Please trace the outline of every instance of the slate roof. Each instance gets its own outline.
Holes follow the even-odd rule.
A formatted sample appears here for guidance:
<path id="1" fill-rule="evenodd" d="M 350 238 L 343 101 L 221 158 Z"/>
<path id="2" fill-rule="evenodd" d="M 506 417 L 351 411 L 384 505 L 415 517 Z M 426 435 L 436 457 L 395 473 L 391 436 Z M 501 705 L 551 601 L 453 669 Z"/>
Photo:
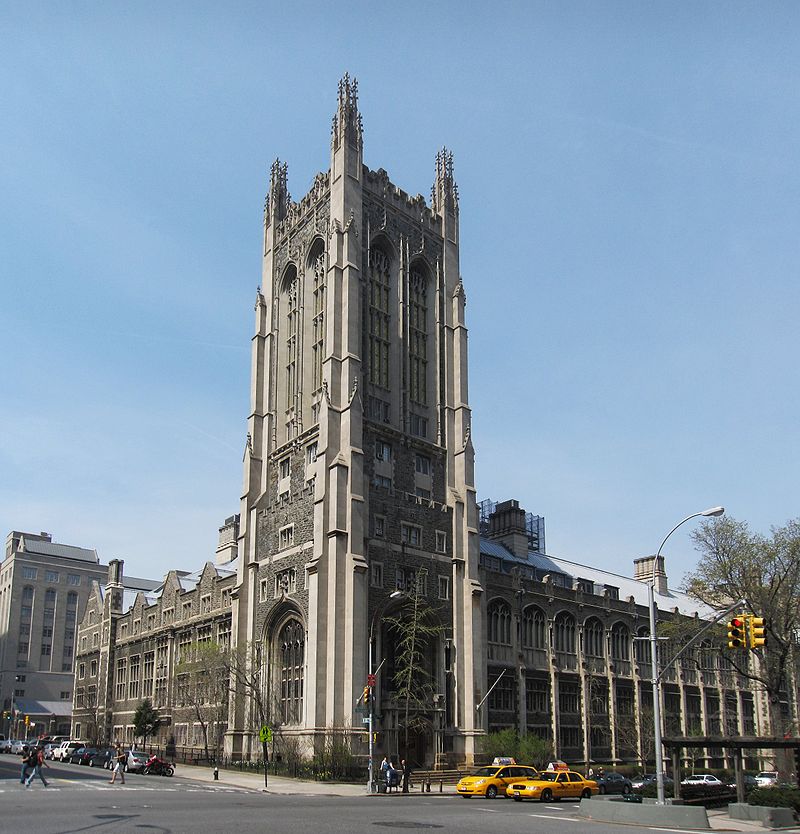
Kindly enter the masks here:
<path id="1" fill-rule="evenodd" d="M 646 607 L 648 603 L 648 583 L 610 571 L 575 562 L 561 558 L 530 551 L 525 559 L 514 555 L 503 544 L 481 537 L 480 542 L 480 550 L 481 554 L 498 558 L 504 561 L 510 568 L 519 565 L 529 565 L 535 572 L 536 577 L 540 579 L 546 574 L 564 576 L 568 581 L 567 587 L 573 587 L 575 579 L 582 579 L 590 581 L 594 584 L 596 593 L 602 594 L 606 585 L 619 589 L 619 599 L 625 600 L 632 596 L 636 604 Z M 709 617 L 713 615 L 713 610 L 693 599 L 684 593 L 670 589 L 667 594 L 655 593 L 656 606 L 663 611 L 671 611 L 677 608 L 680 613 L 687 616 Z"/>
<path id="2" fill-rule="evenodd" d="M 100 558 L 95 550 L 68 545 L 31 539 L 27 539 L 23 536 L 20 550 L 26 553 L 58 557 L 99 564 Z"/>

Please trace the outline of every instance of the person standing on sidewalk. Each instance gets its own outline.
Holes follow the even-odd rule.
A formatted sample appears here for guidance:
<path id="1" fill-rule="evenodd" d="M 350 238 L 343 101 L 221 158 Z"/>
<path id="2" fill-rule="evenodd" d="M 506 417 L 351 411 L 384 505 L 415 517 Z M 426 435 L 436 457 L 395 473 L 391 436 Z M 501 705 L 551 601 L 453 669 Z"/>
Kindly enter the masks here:
<path id="1" fill-rule="evenodd" d="M 126 755 L 121 747 L 117 746 L 115 754 L 115 762 L 113 774 L 109 784 L 114 784 L 117 776 L 119 774 L 121 780 L 121 784 L 125 785 L 124 771 Z"/>
<path id="2" fill-rule="evenodd" d="M 410 766 L 406 759 L 401 759 L 402 777 L 402 793 L 409 793 L 409 784 L 412 771 Z"/>
<path id="3" fill-rule="evenodd" d="M 40 747 L 36 747 L 34 751 L 35 760 L 33 764 L 33 770 L 25 783 L 26 787 L 29 787 L 34 778 L 38 776 L 41 780 L 45 788 L 49 785 L 42 774 L 42 767 L 49 767 L 44 758 L 44 750 Z"/>

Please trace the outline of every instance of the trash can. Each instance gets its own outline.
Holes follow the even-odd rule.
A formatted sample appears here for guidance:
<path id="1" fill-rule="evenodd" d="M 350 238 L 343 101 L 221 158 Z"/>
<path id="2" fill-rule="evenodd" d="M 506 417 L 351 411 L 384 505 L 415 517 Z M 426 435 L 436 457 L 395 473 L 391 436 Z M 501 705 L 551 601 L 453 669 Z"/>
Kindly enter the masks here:
<path id="1" fill-rule="evenodd" d="M 385 794 L 387 790 L 387 786 L 385 781 L 378 781 L 376 784 L 377 789 L 377 793 L 381 793 Z"/>

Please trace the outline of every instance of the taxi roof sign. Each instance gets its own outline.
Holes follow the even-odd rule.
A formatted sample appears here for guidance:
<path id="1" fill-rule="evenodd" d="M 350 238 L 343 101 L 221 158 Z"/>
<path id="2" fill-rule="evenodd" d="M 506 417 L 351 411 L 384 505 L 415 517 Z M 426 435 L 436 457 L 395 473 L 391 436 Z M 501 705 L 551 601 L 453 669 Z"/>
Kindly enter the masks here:
<path id="1" fill-rule="evenodd" d="M 495 757 L 492 762 L 492 766 L 515 765 L 517 761 L 512 757 Z"/>

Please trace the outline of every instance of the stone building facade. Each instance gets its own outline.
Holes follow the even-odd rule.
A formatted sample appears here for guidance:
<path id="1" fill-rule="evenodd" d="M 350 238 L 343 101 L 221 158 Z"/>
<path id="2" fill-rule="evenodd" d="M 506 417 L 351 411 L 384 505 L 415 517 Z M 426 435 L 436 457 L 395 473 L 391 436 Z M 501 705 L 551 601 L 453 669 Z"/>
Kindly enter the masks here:
<path id="1" fill-rule="evenodd" d="M 6 719 L 0 731 L 8 735 L 25 735 L 26 729 L 13 718 L 27 715 L 34 724 L 34 732 L 68 732 L 73 694 L 73 677 L 77 625 L 83 615 L 92 581 L 104 576 L 106 569 L 95 550 L 53 542 L 50 534 L 12 531 L 7 536 L 3 561 L 0 565 L 0 699 Z"/>
<path id="2" fill-rule="evenodd" d="M 150 699 L 162 722 L 154 737 L 164 742 L 170 738 L 181 747 L 203 747 L 202 726 L 212 716 L 210 735 L 222 737 L 228 725 L 224 712 L 202 704 L 199 719 L 194 699 L 187 698 L 181 683 L 182 664 L 193 657 L 197 647 L 207 643 L 229 647 L 231 634 L 231 601 L 236 579 L 236 538 L 238 531 L 238 516 L 230 517 L 220 530 L 220 545 L 215 563 L 208 562 L 196 572 L 170 570 L 161 583 L 125 578 L 122 560 L 111 560 L 104 583 L 94 582 L 78 632 L 78 650 L 76 654 L 72 736 L 102 743 L 134 743 L 134 713 L 143 699 Z"/>
<path id="3" fill-rule="evenodd" d="M 173 570 L 155 592 L 125 599 L 120 563 L 113 563 L 105 589 L 97 588 L 83 623 L 90 651 L 79 653 L 75 709 L 102 721 L 106 740 L 130 740 L 136 702 L 148 696 L 165 719 L 160 738 L 197 747 L 197 732 L 176 681 L 181 657 L 198 641 L 217 641 L 243 652 L 264 696 L 270 725 L 308 755 L 334 733 L 351 741 L 354 753 L 365 753 L 362 693 L 371 671 L 376 674 L 372 703 L 380 751 L 398 753 L 404 717 L 397 691 L 396 627 L 393 622 L 413 592 L 422 594 L 437 630 L 427 645 L 426 668 L 432 685 L 430 703 L 419 705 L 409 756 L 424 764 L 473 762 L 478 738 L 488 730 L 511 726 L 549 738 L 560 756 L 571 762 L 647 759 L 648 674 L 646 582 L 654 581 L 661 615 L 681 618 L 708 614 L 668 587 L 662 561 L 638 560 L 634 579 L 545 556 L 543 521 L 534 529 L 514 500 L 494 507 L 481 522 L 476 501 L 469 401 L 465 293 L 459 266 L 459 201 L 450 152 L 437 153 L 431 199 L 410 195 L 363 162 L 363 130 L 355 82 L 346 76 L 340 83 L 332 128 L 330 169 L 315 176 L 311 190 L 296 203 L 289 195 L 286 165 L 274 162 L 264 214 L 262 283 L 256 294 L 249 417 L 240 512 L 222 526 L 216 562 L 189 576 Z M 761 697 L 707 651 L 699 668 L 687 660 L 664 684 L 667 729 L 747 732 L 763 728 Z M 251 696 L 233 687 L 226 713 L 224 752 L 235 759 L 262 755 Z M 797 717 L 797 688 L 787 701 Z"/>
<path id="4" fill-rule="evenodd" d="M 653 582 L 659 622 L 707 617 L 714 613 L 682 593 L 669 588 L 663 557 L 647 557 L 634 561 L 634 578 L 549 556 L 533 549 L 526 540 L 525 514 L 513 500 L 496 506 L 481 540 L 481 582 L 485 589 L 483 611 L 489 694 L 485 726 L 488 731 L 511 727 L 552 740 L 556 755 L 569 762 L 635 762 L 653 759 L 652 674 L 647 583 Z M 720 736 L 796 733 L 800 716 L 800 676 L 797 664 L 790 666 L 790 678 L 782 703 L 784 727 L 770 729 L 767 700 L 760 686 L 736 672 L 718 642 L 701 644 L 665 673 L 661 690 L 665 736 L 697 735 Z M 733 767 L 724 750 L 711 748 L 693 750 L 698 767 Z M 666 666 L 682 646 L 671 640 L 660 642 L 659 668 Z"/>
<path id="5" fill-rule="evenodd" d="M 448 729 L 449 745 L 463 757 L 472 753 L 475 733 L 475 704 L 484 688 L 481 648 L 473 630 L 480 607 L 476 513 L 467 382 L 467 344 L 464 289 L 459 269 L 459 207 L 451 153 L 438 153 L 431 201 L 401 191 L 383 169 L 372 170 L 363 164 L 363 132 L 355 81 L 345 77 L 340 83 L 332 130 L 330 170 L 317 175 L 310 191 L 297 203 L 289 197 L 286 165 L 273 164 L 264 220 L 262 285 L 257 294 L 252 366 L 252 402 L 245 458 L 237 587 L 233 605 L 233 640 L 251 642 L 264 670 L 264 685 L 274 699 L 275 721 L 311 750 L 331 731 L 360 736 L 362 714 L 355 708 L 368 676 L 368 635 L 374 630 L 376 658 L 386 654 L 386 631 L 373 627 L 396 603 L 389 595 L 424 576 L 443 628 L 431 666 L 442 694 L 449 683 L 453 722 Z M 233 701 L 228 743 L 232 754 L 249 752 L 253 739 L 244 702 Z M 398 727 L 399 706 L 392 698 L 391 675 L 382 674 L 377 690 L 384 727 Z M 418 739 L 418 756 L 430 757 L 430 741 Z M 432 702 L 427 720 L 435 721 L 437 704 Z M 445 656 L 454 663 L 445 676 Z"/>

